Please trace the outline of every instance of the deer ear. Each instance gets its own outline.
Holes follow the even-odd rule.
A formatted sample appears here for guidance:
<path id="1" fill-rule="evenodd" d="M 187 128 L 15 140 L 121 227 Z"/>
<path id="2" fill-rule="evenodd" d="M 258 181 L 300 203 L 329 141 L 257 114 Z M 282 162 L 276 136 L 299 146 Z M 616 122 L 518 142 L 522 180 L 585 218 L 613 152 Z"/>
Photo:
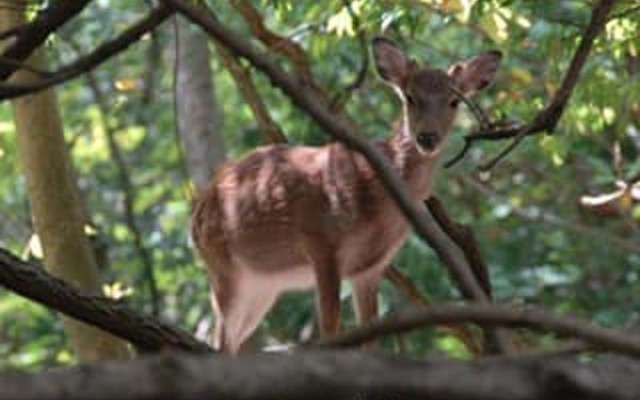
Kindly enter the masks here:
<path id="1" fill-rule="evenodd" d="M 494 50 L 480 55 L 463 62 L 456 63 L 451 66 L 448 71 L 448 75 L 452 78 L 458 88 L 466 95 L 472 95 L 478 91 L 488 86 L 493 80 L 496 74 L 502 55 L 499 51 Z"/>
<path id="2" fill-rule="evenodd" d="M 379 75 L 387 83 L 400 87 L 407 77 L 409 66 L 409 61 L 402 50 L 400 50 L 394 42 L 388 39 L 378 37 L 373 39 L 372 44 L 372 50 L 374 62 Z"/>

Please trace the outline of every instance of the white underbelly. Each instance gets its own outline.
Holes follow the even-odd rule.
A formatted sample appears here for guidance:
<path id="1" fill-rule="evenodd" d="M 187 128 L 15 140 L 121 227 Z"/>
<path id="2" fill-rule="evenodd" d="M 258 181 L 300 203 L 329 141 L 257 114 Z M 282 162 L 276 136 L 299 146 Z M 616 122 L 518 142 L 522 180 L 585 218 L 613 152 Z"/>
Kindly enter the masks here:
<path id="1" fill-rule="evenodd" d="M 301 266 L 289 267 L 285 270 L 265 272 L 258 272 L 254 270 L 245 271 L 245 275 L 258 287 L 265 287 L 274 292 L 293 291 L 302 291 L 312 289 L 316 287 L 316 280 L 313 268 L 308 265 L 299 265 Z"/>

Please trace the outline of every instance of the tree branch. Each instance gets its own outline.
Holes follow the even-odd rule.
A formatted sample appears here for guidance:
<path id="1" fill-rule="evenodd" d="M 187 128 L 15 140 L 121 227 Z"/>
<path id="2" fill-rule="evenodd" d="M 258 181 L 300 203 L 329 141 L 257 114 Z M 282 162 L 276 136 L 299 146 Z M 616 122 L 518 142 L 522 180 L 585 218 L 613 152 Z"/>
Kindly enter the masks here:
<path id="1" fill-rule="evenodd" d="M 450 218 L 440 200 L 434 196 L 432 196 L 424 202 L 435 219 L 445 232 L 458 246 L 462 251 L 477 280 L 489 298 L 492 296 L 492 289 L 487 265 L 481 252 L 472 230 L 468 226 L 458 223 Z"/>
<path id="2" fill-rule="evenodd" d="M 430 306 L 431 302 L 415 285 L 399 268 L 394 265 L 390 265 L 385 271 L 384 276 L 389 281 L 402 293 L 406 296 L 413 305 L 419 307 Z M 483 356 L 483 348 L 481 343 L 476 337 L 471 329 L 466 326 L 462 325 L 445 324 L 441 326 L 443 331 L 454 336 L 462 343 L 463 343 L 469 352 L 476 357 Z"/>
<path id="3" fill-rule="evenodd" d="M 15 40 L 10 46 L 6 48 L 2 54 L 2 59 L 9 59 L 17 61 L 23 61 L 27 59 L 35 49 L 43 44 L 49 35 L 83 10 L 92 0 L 76 0 L 74 1 L 57 1 L 52 3 L 38 14 L 33 21 L 27 24 L 16 27 Z M 5 80 L 20 67 L 16 65 L 5 64 L 0 66 L 0 80 Z"/>
<path id="4" fill-rule="evenodd" d="M 0 400 L 147 400 L 174 399 L 189 400 L 212 399 L 259 400 L 325 400 L 381 399 L 426 400 L 440 399 L 455 400 L 637 400 L 640 396 L 640 361 L 613 356 L 590 362 L 581 362 L 570 357 L 499 359 L 470 362 L 454 361 L 416 361 L 348 351 L 324 351 L 293 354 L 263 354 L 234 357 L 204 357 L 170 354 L 127 362 L 114 362 L 34 373 L 0 373 Z"/>
<path id="5" fill-rule="evenodd" d="M 154 29 L 167 19 L 172 13 L 171 9 L 161 6 L 149 12 L 147 16 L 143 18 L 128 28 L 116 38 L 104 43 L 89 54 L 59 69 L 58 71 L 49 73 L 50 76 L 29 84 L 0 84 L 0 100 L 4 100 L 32 93 L 67 81 L 77 77 L 91 70 L 103 62 L 117 54 L 125 50 L 132 44 L 137 41 L 146 33 Z"/>
<path id="6" fill-rule="evenodd" d="M 424 202 L 434 218 L 442 229 L 461 250 L 476 279 L 490 300 L 492 297 L 492 290 L 488 267 L 485 261 L 472 229 L 467 226 L 458 223 L 450 218 L 441 202 L 434 195 Z M 485 341 L 485 348 L 487 352 L 508 353 L 513 351 L 513 341 L 510 333 L 504 330 L 484 329 Z"/>
<path id="7" fill-rule="evenodd" d="M 332 347 L 338 346 L 343 347 L 355 346 L 384 335 L 400 333 L 427 326 L 446 323 L 474 323 L 482 326 L 489 325 L 495 325 L 515 327 L 526 327 L 537 330 L 553 332 L 559 335 L 579 338 L 599 349 L 640 357 L 640 335 L 600 327 L 571 316 L 559 316 L 544 310 L 527 307 L 523 307 L 511 309 L 504 306 L 481 304 L 455 305 L 442 305 L 418 308 L 403 311 L 379 319 L 350 331 L 329 338 L 321 339 L 316 345 Z"/>
<path id="8" fill-rule="evenodd" d="M 482 130 L 465 137 L 465 145 L 460 153 L 447 163 L 448 167 L 452 165 L 463 157 L 471 147 L 472 143 L 482 140 L 499 140 L 513 138 L 515 139 L 494 158 L 479 167 L 483 170 L 488 170 L 492 168 L 518 146 L 525 137 L 544 132 L 552 132 L 556 127 L 577 84 L 582 70 L 594 43 L 595 39 L 604 28 L 608 20 L 608 16 L 616 1 L 617 0 L 600 0 L 593 9 L 590 21 L 584 32 L 567 71 L 558 90 L 547 107 L 537 114 L 529 124 L 522 125 L 503 126 L 497 122 L 488 130 Z"/>
<path id="9" fill-rule="evenodd" d="M 139 315 L 129 309 L 124 305 L 102 297 L 84 294 L 74 286 L 49 274 L 40 268 L 19 259 L 4 249 L 0 249 L 0 285 L 41 304 L 104 330 L 127 340 L 142 351 L 153 352 L 168 348 L 174 348 L 188 351 L 203 352 L 213 351 L 207 345 L 196 340 L 188 333 L 163 323 L 150 317 Z"/>

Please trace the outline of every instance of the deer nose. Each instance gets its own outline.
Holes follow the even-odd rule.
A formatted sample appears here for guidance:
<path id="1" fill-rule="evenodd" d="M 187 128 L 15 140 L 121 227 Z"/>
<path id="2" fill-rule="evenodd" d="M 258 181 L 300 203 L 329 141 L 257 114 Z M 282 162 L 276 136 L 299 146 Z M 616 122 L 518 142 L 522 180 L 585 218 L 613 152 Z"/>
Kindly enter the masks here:
<path id="1" fill-rule="evenodd" d="M 428 150 L 433 150 L 437 144 L 438 138 L 438 134 L 431 132 L 420 132 L 416 138 L 417 142 L 423 149 Z"/>

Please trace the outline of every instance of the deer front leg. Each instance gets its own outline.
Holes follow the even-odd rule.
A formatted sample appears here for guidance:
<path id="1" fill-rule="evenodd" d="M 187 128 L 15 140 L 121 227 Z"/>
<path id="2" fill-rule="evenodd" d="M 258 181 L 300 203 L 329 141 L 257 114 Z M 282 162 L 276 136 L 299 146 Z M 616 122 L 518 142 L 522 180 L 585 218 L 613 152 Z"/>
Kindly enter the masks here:
<path id="1" fill-rule="evenodd" d="M 368 271 L 352 279 L 353 297 L 353 304 L 355 311 L 358 325 L 362 325 L 374 319 L 378 316 L 378 296 L 379 284 L 383 270 L 377 267 L 376 269 Z M 377 340 L 366 342 L 365 347 L 371 349 L 377 348 L 379 344 Z"/>
<path id="2" fill-rule="evenodd" d="M 366 323 L 377 317 L 378 311 L 378 290 L 381 277 L 381 271 L 369 271 L 366 273 L 358 276 L 352 279 L 353 293 L 353 303 L 355 310 L 358 324 L 361 325 Z"/>
<path id="3" fill-rule="evenodd" d="M 317 284 L 317 288 L 316 303 L 321 336 L 324 337 L 334 335 L 339 331 L 341 311 L 340 294 L 340 279 L 335 261 L 328 259 L 333 259 L 333 257 L 323 257 L 324 261 L 314 260 L 314 267 Z"/>

